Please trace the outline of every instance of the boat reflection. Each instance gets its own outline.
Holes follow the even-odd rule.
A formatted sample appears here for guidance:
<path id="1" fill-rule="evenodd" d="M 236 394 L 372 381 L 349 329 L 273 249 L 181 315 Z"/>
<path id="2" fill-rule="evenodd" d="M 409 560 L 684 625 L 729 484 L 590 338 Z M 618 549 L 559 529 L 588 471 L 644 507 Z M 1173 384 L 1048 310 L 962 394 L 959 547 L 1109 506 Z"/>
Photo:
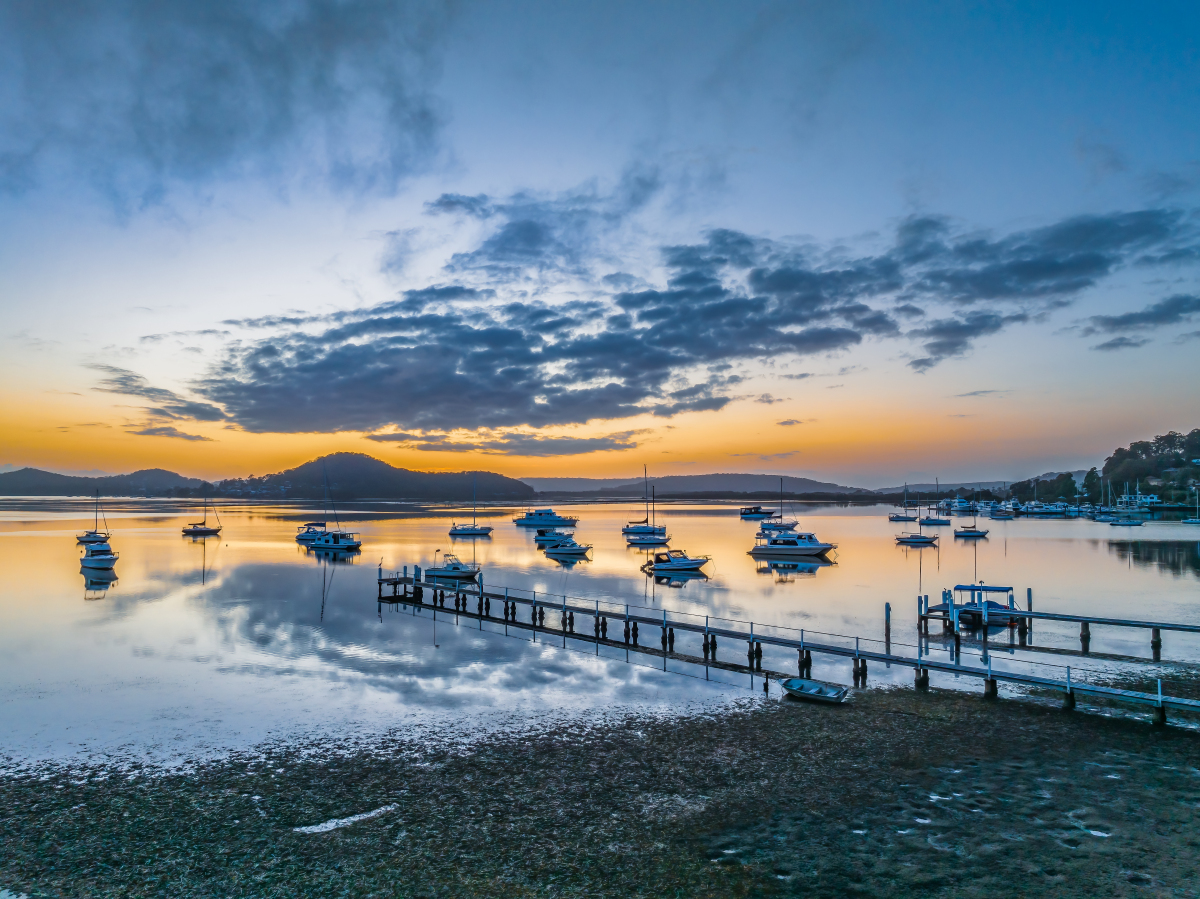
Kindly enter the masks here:
<path id="1" fill-rule="evenodd" d="M 810 559 L 802 561 L 778 559 L 757 558 L 756 574 L 761 575 L 774 576 L 777 583 L 784 583 L 793 581 L 797 577 L 813 578 L 821 568 L 834 566 L 835 563 L 826 559 Z"/>
<path id="2" fill-rule="evenodd" d="M 700 581 L 707 582 L 710 578 L 702 572 L 692 571 L 684 571 L 654 574 L 648 570 L 647 575 L 652 577 L 652 583 L 657 586 L 664 586 L 676 589 L 682 589 L 689 581 Z"/>
<path id="3" fill-rule="evenodd" d="M 339 549 L 320 547 L 307 547 L 305 554 L 321 562 L 328 562 L 351 565 L 355 564 L 361 556 L 361 551 L 355 548 L 349 549 Z"/>
<path id="4" fill-rule="evenodd" d="M 117 584 L 119 578 L 113 569 L 104 570 L 88 569 L 81 566 L 80 573 L 83 577 L 85 589 L 84 597 L 85 601 L 93 601 L 105 598 L 109 588 Z"/>

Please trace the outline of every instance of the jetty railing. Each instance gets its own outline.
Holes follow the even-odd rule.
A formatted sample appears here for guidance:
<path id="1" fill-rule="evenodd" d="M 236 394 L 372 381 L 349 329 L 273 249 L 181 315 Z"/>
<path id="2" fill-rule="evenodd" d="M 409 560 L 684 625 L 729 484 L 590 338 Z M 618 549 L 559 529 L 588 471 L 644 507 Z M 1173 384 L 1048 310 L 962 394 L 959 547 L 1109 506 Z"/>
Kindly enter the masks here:
<path id="1" fill-rule="evenodd" d="M 647 608 L 608 599 L 581 600 L 561 594 L 540 593 L 532 589 L 494 588 L 490 592 L 481 584 L 445 579 L 422 578 L 418 567 L 413 574 L 378 575 L 378 602 L 423 607 L 478 621 L 480 628 L 489 621 L 541 634 L 594 643 L 597 651 L 605 645 L 650 655 L 679 660 L 764 676 L 764 689 L 768 678 L 779 679 L 795 675 L 762 668 L 763 645 L 795 650 L 799 675 L 811 675 L 813 654 L 853 659 L 854 681 L 865 680 L 870 663 L 913 668 L 916 688 L 928 689 L 931 670 L 981 680 L 986 698 L 996 698 L 998 682 L 1062 692 L 1064 708 L 1074 708 L 1078 695 L 1153 708 L 1156 723 L 1166 723 L 1166 709 L 1200 713 L 1200 701 L 1163 694 L 1161 679 L 1156 692 L 1148 693 L 1079 682 L 1068 666 L 1062 679 L 995 667 L 984 643 L 983 666 L 963 662 L 956 616 L 944 616 L 956 625 L 954 646 L 948 662 L 929 657 L 919 641 L 913 657 L 894 652 L 890 634 L 890 603 L 886 609 L 884 641 L 723 618 L 691 612 Z M 675 652 L 676 632 L 701 635 L 703 657 Z M 746 665 L 718 660 L 718 650 L 731 640 L 746 647 Z M 919 624 L 943 616 L 931 614 L 926 597 L 919 597 Z M 656 635 L 658 647 L 642 641 Z M 1200 630 L 1186 624 L 1171 629 Z M 448 593 L 452 598 L 452 607 L 446 607 Z M 585 627 L 590 619 L 591 633 Z M 1029 612 L 1016 610 L 1023 617 Z"/>

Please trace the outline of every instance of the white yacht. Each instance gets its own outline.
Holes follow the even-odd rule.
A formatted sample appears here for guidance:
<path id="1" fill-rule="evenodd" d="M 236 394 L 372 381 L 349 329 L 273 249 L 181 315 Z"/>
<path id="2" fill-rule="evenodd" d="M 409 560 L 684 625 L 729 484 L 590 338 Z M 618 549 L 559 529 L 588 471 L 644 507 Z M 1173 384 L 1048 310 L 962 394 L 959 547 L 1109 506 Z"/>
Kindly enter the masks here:
<path id="1" fill-rule="evenodd" d="M 658 526 L 652 520 L 652 506 L 651 493 L 648 488 L 648 477 L 644 465 L 644 491 L 645 515 L 643 519 L 630 521 L 622 529 L 622 534 L 627 536 L 664 535 L 666 530 L 665 526 Z"/>
<path id="2" fill-rule="evenodd" d="M 709 556 L 690 557 L 683 550 L 667 549 L 653 553 L 653 557 L 643 565 L 643 570 L 649 570 L 655 572 L 688 571 L 698 571 L 710 560 Z"/>
<path id="3" fill-rule="evenodd" d="M 748 553 L 753 556 L 794 557 L 822 556 L 836 548 L 836 545 L 822 542 L 812 532 L 783 532 L 757 537 L 755 546 Z"/>
<path id="4" fill-rule="evenodd" d="M 489 536 L 494 528 L 478 525 L 477 520 L 476 483 L 473 477 L 473 508 L 472 521 L 471 525 L 453 523 L 449 531 L 449 537 L 466 537 Z"/>
<path id="5" fill-rule="evenodd" d="M 105 528 L 101 529 L 99 525 L 101 516 L 98 494 L 98 489 L 96 495 L 94 519 L 94 525 L 93 529 L 86 531 L 81 535 L 77 535 L 77 543 L 85 545 L 92 544 L 106 543 L 111 535 L 107 527 L 106 517 L 105 520 Z"/>
<path id="6" fill-rule="evenodd" d="M 463 563 L 455 554 L 445 553 L 442 558 L 442 564 L 425 570 L 424 574 L 427 579 L 454 580 L 474 580 L 479 574 L 482 568 L 476 563 Z"/>
<path id="7" fill-rule="evenodd" d="M 356 533 L 339 530 L 334 531 L 325 531 L 307 545 L 313 549 L 330 550 L 346 552 L 359 549 L 363 543 Z"/>
<path id="8" fill-rule="evenodd" d="M 560 556 L 583 557 L 592 549 L 592 544 L 579 544 L 573 537 L 569 536 L 562 540 L 548 545 L 544 547 L 545 555 L 553 557 Z"/>
<path id="9" fill-rule="evenodd" d="M 533 538 L 535 545 L 543 548 L 546 546 L 561 542 L 565 539 L 573 538 L 573 531 L 562 530 L 555 528 L 538 528 Z"/>
<path id="10" fill-rule="evenodd" d="M 553 509 L 541 509 L 527 510 L 524 515 L 514 518 L 513 522 L 519 526 L 532 527 L 573 527 L 578 524 L 579 519 L 576 517 L 564 516 L 556 514 Z"/>
<path id="11" fill-rule="evenodd" d="M 662 546 L 669 543 L 670 537 L 663 528 L 661 532 L 653 533 L 627 534 L 626 537 L 627 544 L 634 547 L 651 546 Z"/>
<path id="12" fill-rule="evenodd" d="M 297 543 L 308 546 L 313 545 L 317 539 L 326 533 L 326 522 L 309 522 L 297 528 L 297 533 L 295 539 Z"/>
<path id="13" fill-rule="evenodd" d="M 92 569 L 112 569 L 119 557 L 118 553 L 114 552 L 107 543 L 86 544 L 84 554 L 81 558 L 81 564 L 83 568 Z"/>

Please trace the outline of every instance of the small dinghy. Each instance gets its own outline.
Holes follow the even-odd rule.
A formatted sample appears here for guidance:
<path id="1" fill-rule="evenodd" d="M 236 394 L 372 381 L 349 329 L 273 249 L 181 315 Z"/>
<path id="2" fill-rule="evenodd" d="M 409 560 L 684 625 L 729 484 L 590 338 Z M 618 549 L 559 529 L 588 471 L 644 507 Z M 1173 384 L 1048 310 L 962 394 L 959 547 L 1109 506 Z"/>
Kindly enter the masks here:
<path id="1" fill-rule="evenodd" d="M 780 685 L 787 694 L 798 699 L 829 704 L 841 704 L 848 701 L 848 688 L 841 685 L 828 683 L 802 678 L 789 678 L 781 681 Z"/>

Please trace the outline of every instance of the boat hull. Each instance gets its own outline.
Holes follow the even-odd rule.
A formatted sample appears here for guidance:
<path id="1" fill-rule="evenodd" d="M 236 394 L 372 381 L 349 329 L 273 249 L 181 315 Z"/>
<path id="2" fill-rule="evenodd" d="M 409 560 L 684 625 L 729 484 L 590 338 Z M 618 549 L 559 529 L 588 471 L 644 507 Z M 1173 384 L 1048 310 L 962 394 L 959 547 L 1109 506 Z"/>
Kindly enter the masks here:
<path id="1" fill-rule="evenodd" d="M 77 543 L 83 545 L 88 545 L 100 543 L 107 543 L 111 535 L 98 532 L 85 532 L 85 534 L 77 536 Z"/>
<path id="2" fill-rule="evenodd" d="M 475 571 L 455 569 L 427 569 L 424 573 L 425 577 L 440 580 L 473 580 L 478 577 L 479 571 Z"/>
<path id="3" fill-rule="evenodd" d="M 841 685 L 833 684 L 802 678 L 789 678 L 779 682 L 781 687 L 789 696 L 800 700 L 825 704 L 835 705 L 842 704 L 848 701 L 849 690 Z"/>
<path id="4" fill-rule="evenodd" d="M 483 536 L 489 536 L 494 528 L 487 526 L 476 527 L 469 526 L 467 527 L 452 527 L 449 532 L 449 536 L 454 537 Z"/>
<path id="5" fill-rule="evenodd" d="M 85 557 L 81 559 L 81 566 L 86 569 L 97 570 L 112 570 L 119 558 L 115 555 L 110 557 Z"/>
<path id="6" fill-rule="evenodd" d="M 706 564 L 708 560 L 690 560 L 687 562 L 649 563 L 645 566 L 646 570 L 652 571 L 656 573 L 665 572 L 681 572 L 698 571 Z"/>
<path id="7" fill-rule="evenodd" d="M 779 558 L 783 559 L 797 557 L 814 557 L 823 556 L 835 548 L 832 544 L 819 544 L 775 547 L 756 546 L 747 553 L 756 558 Z"/>
<path id="8" fill-rule="evenodd" d="M 182 535 L 187 536 L 197 537 L 200 536 L 219 536 L 221 529 L 220 527 L 212 527 L 202 526 L 200 527 L 187 527 L 182 529 Z"/>

